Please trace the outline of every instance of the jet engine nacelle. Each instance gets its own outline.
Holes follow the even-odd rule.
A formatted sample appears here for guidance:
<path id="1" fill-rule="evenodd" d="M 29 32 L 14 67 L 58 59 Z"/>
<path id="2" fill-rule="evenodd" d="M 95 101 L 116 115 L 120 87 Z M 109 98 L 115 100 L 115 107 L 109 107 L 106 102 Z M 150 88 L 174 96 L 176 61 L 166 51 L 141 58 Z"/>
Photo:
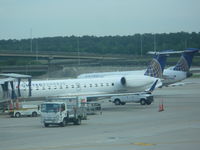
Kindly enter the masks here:
<path id="1" fill-rule="evenodd" d="M 151 85 L 155 82 L 155 78 L 153 77 L 142 75 L 128 75 L 120 78 L 122 79 L 120 81 L 123 86 L 131 88 L 143 87 L 145 88 L 147 86 Z"/>

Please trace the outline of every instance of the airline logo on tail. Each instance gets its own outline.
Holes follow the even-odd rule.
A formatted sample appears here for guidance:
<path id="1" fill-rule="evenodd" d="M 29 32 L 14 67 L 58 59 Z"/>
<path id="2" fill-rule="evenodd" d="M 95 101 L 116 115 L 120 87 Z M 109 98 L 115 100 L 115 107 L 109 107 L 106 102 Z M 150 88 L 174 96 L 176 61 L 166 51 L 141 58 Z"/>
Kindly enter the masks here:
<path id="1" fill-rule="evenodd" d="M 147 69 L 147 70 L 144 75 L 145 75 L 158 78 L 162 78 L 162 69 L 160 65 L 160 64 L 157 59 L 154 58 L 154 60 L 153 58 L 149 65 Z"/>
<path id="2" fill-rule="evenodd" d="M 187 61 L 186 60 L 182 55 L 181 57 L 177 64 L 174 68 L 174 70 L 178 71 L 182 71 L 187 72 L 189 71 L 189 67 Z"/>
<path id="3" fill-rule="evenodd" d="M 147 69 L 147 70 L 144 75 L 145 75 L 157 78 L 162 78 L 163 74 L 163 72 L 166 62 L 166 60 L 168 53 L 169 50 L 163 50 L 163 52 L 160 52 L 154 56 L 154 57 L 150 63 Z"/>
<path id="4" fill-rule="evenodd" d="M 187 49 L 183 52 L 181 57 L 177 64 L 176 65 L 173 70 L 180 71 L 188 72 L 192 63 L 192 60 L 195 53 L 199 51 L 199 49 L 193 48 L 189 48 Z"/>

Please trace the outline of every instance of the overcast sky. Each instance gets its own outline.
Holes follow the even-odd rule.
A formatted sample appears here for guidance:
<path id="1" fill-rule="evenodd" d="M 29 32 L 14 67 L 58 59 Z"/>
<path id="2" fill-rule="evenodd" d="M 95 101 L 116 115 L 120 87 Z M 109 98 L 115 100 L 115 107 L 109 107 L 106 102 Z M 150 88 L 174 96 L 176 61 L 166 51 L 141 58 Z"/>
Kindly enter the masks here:
<path id="1" fill-rule="evenodd" d="M 200 32 L 200 0 L 0 0 L 0 39 L 15 39 L 30 38 L 31 32 L 33 37 L 66 36 L 77 35 L 75 36 L 90 35 L 100 36 L 113 35 L 132 35 L 138 33 L 164 33 L 184 31 L 189 32 Z"/>

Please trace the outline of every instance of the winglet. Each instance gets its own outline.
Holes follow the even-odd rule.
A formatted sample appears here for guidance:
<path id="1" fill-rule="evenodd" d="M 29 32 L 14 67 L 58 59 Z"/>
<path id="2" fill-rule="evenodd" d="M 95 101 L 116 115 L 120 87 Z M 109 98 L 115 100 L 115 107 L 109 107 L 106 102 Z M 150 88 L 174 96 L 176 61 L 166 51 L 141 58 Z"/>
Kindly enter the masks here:
<path id="1" fill-rule="evenodd" d="M 145 92 L 150 93 L 152 93 L 155 89 L 156 86 L 158 82 L 158 79 L 157 79 L 150 88 L 150 89 Z"/>

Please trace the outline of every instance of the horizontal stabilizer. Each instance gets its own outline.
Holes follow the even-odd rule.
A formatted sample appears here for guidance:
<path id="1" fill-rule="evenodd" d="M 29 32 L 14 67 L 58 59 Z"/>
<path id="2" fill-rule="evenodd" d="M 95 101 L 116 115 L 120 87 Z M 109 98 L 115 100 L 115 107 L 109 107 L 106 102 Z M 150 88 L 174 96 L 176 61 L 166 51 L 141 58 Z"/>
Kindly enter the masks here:
<path id="1" fill-rule="evenodd" d="M 183 52 L 185 51 L 176 51 L 170 50 L 167 50 L 158 52 L 150 51 L 149 50 L 148 54 L 152 54 L 155 55 L 153 54 L 157 55 L 161 55 L 174 54 L 178 54 Z"/>

